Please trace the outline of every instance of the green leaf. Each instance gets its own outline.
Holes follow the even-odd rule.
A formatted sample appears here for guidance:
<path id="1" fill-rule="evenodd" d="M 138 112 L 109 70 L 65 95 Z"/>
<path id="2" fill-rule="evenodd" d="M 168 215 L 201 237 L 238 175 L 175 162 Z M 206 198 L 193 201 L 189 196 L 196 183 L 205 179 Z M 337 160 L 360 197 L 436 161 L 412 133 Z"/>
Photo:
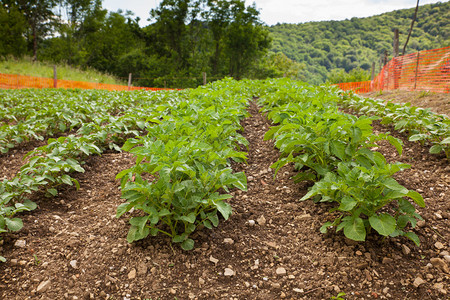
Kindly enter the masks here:
<path id="1" fill-rule="evenodd" d="M 56 196 L 58 193 L 56 189 L 52 188 L 48 189 L 47 188 L 47 192 L 53 196 Z"/>
<path id="2" fill-rule="evenodd" d="M 448 137 L 446 138 L 439 143 L 441 144 L 450 144 L 450 137 Z"/>
<path id="3" fill-rule="evenodd" d="M 90 149 L 86 146 L 84 145 L 80 147 L 80 150 L 88 156 L 90 155 Z"/>
<path id="4" fill-rule="evenodd" d="M 352 240 L 359 241 L 364 241 L 366 236 L 366 232 L 363 220 L 361 218 L 357 217 L 351 217 L 349 216 L 342 219 L 342 222 L 344 230 L 344 235 L 348 238 Z"/>
<path id="5" fill-rule="evenodd" d="M 70 176 L 66 174 L 65 174 L 61 176 L 61 181 L 66 184 L 69 185 L 73 186 L 71 185 L 73 185 L 72 180 Z"/>
<path id="6" fill-rule="evenodd" d="M 123 170 L 116 175 L 115 179 L 120 179 L 133 170 L 130 169 L 126 169 L 124 170 Z"/>
<path id="7" fill-rule="evenodd" d="M 415 191 L 411 190 L 409 190 L 406 196 L 410 197 L 417 205 L 421 207 L 425 207 L 425 203 L 423 198 L 422 195 Z"/>
<path id="8" fill-rule="evenodd" d="M 208 216 L 209 220 L 210 220 L 214 227 L 217 227 L 219 223 L 219 220 L 216 212 L 212 212 L 214 213 L 209 213 Z"/>
<path id="9" fill-rule="evenodd" d="M 351 197 L 349 196 L 343 196 L 345 197 L 341 198 L 341 202 L 339 207 L 338 209 L 342 211 L 350 211 L 359 203 Z"/>
<path id="10" fill-rule="evenodd" d="M 407 200 L 403 198 L 402 198 L 397 202 L 399 203 L 399 207 L 402 213 L 403 212 L 409 214 L 413 214 L 415 211 L 415 207 Z"/>
<path id="11" fill-rule="evenodd" d="M 413 134 L 415 135 L 411 135 L 408 140 L 411 141 L 426 140 L 428 137 L 428 135 L 424 134 Z"/>
<path id="12" fill-rule="evenodd" d="M 213 227 L 210 221 L 206 219 L 206 220 L 203 221 L 203 225 L 208 229 L 212 229 Z"/>
<path id="13" fill-rule="evenodd" d="M 408 193 L 408 189 L 398 183 L 394 178 L 388 177 L 383 180 L 383 185 L 392 190 L 400 193 L 404 195 L 407 195 Z"/>
<path id="14" fill-rule="evenodd" d="M 187 239 L 181 244 L 181 248 L 184 250 L 189 251 L 187 250 L 192 250 L 194 247 L 194 240 L 190 239 Z"/>
<path id="15" fill-rule="evenodd" d="M 345 154 L 346 144 L 343 143 L 339 141 L 332 141 L 331 144 L 331 153 L 337 157 L 341 160 L 344 160 L 345 158 Z"/>
<path id="16" fill-rule="evenodd" d="M 126 202 L 121 204 L 117 207 L 116 214 L 116 218 L 118 218 L 124 214 L 125 213 L 129 211 L 134 205 L 132 203 Z"/>
<path id="17" fill-rule="evenodd" d="M 23 227 L 23 223 L 21 219 L 17 218 L 9 219 L 10 218 L 5 218 L 5 223 L 7 227 L 10 231 L 18 231 Z"/>
<path id="18" fill-rule="evenodd" d="M 332 222 L 327 222 L 323 224 L 320 228 L 320 232 L 324 234 L 327 233 L 328 229 L 332 224 Z"/>
<path id="19" fill-rule="evenodd" d="M 412 241 L 418 246 L 420 246 L 420 240 L 416 234 L 412 232 L 408 232 L 404 234 L 406 235 L 405 236 Z"/>
<path id="20" fill-rule="evenodd" d="M 140 217 L 134 217 L 129 220 L 129 223 L 134 226 L 135 226 L 140 230 L 138 231 L 142 231 L 147 223 L 148 220 L 150 216 L 144 216 Z"/>
<path id="21" fill-rule="evenodd" d="M 37 208 L 37 204 L 34 202 L 28 199 L 26 199 L 23 203 L 23 204 L 27 209 L 31 211 L 32 210 L 36 209 Z"/>
<path id="22" fill-rule="evenodd" d="M 151 228 L 150 233 L 151 236 L 156 236 L 157 235 L 159 231 L 158 228 Z"/>
<path id="23" fill-rule="evenodd" d="M 387 139 L 391 145 L 393 145 L 396 149 L 399 155 L 402 156 L 402 151 L 403 149 L 402 144 L 403 144 L 401 140 L 392 136 L 389 135 L 387 138 Z"/>
<path id="24" fill-rule="evenodd" d="M 0 256 L 0 262 L 6 262 L 6 258 L 2 256 Z"/>
<path id="25" fill-rule="evenodd" d="M 441 145 L 437 144 L 435 145 L 434 145 L 429 149 L 429 153 L 434 154 L 438 154 L 443 151 L 443 147 Z"/>
<path id="26" fill-rule="evenodd" d="M 192 224 L 195 222 L 196 218 L 196 214 L 193 212 L 190 213 L 186 216 L 181 216 L 180 219 L 181 220 L 185 221 Z"/>
<path id="27" fill-rule="evenodd" d="M 219 201 L 215 203 L 219 212 L 221 213 L 225 220 L 227 220 L 232 213 L 232 209 L 230 205 L 227 203 L 223 201 Z"/>
<path id="28" fill-rule="evenodd" d="M 369 222 L 370 224 L 380 235 L 387 236 L 394 232 L 396 228 L 396 222 L 395 218 L 388 214 L 384 213 L 379 215 L 374 215 L 369 218 Z"/>
<path id="29" fill-rule="evenodd" d="M 177 235 L 173 237 L 172 242 L 175 243 L 180 243 L 186 240 L 186 235 Z"/>

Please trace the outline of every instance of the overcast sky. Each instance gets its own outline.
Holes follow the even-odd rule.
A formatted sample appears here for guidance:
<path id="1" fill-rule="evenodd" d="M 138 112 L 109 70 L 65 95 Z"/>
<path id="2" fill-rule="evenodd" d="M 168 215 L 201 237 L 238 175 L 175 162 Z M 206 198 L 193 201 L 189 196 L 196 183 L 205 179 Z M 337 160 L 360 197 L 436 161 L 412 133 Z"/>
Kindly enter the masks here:
<path id="1" fill-rule="evenodd" d="M 255 0 L 257 1 L 246 0 L 246 4 L 249 5 L 255 2 L 257 7 L 260 11 L 260 17 L 262 21 L 268 25 L 274 25 L 278 23 L 302 23 L 311 21 L 334 20 L 342 20 L 349 19 L 353 17 L 366 17 L 400 9 L 416 7 L 416 0 Z M 150 24 L 147 20 L 150 10 L 158 6 L 161 1 L 157 0 L 129 0 L 125 1 L 121 0 L 103 0 L 103 7 L 111 11 L 116 11 L 119 9 L 132 11 L 137 16 L 141 18 L 140 25 L 143 26 Z M 420 0 L 420 5 L 441 2 L 448 2 L 448 0 Z"/>

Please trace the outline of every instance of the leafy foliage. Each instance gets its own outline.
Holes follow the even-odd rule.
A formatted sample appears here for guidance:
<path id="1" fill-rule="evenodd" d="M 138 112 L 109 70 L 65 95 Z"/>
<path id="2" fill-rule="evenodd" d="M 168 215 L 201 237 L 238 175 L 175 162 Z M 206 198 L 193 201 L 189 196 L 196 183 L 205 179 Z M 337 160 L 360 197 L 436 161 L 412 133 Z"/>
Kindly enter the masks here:
<path id="1" fill-rule="evenodd" d="M 237 131 L 242 129 L 238 121 L 246 116 L 245 107 L 247 99 L 234 93 L 227 94 L 229 81 L 224 81 L 200 90 L 187 93 L 187 100 L 172 108 L 172 114 L 153 127 L 149 128 L 148 134 L 137 139 L 129 139 L 122 148 L 136 155 L 136 164 L 131 168 L 120 172 L 116 177 L 121 179 L 122 195 L 127 201 L 117 208 L 117 218 L 134 208 L 144 211 L 145 215 L 131 218 L 127 240 L 131 242 L 162 233 L 168 235 L 174 243 L 181 243 L 182 249 L 189 250 L 194 247 L 194 242 L 189 236 L 200 226 L 208 228 L 217 227 L 219 223 L 219 213 L 226 221 L 231 213 L 231 206 L 223 201 L 233 196 L 222 192 L 228 192 L 232 188 L 246 189 L 246 178 L 244 172 L 234 173 L 230 167 L 231 161 L 245 162 L 247 156 L 238 149 L 249 144 Z"/>
<path id="2" fill-rule="evenodd" d="M 444 152 L 447 158 L 450 158 L 450 120 L 447 116 L 435 114 L 429 110 L 413 106 L 409 103 L 404 104 L 391 102 L 384 103 L 384 101 L 378 99 L 364 98 L 353 93 L 354 92 L 342 93 L 339 99 L 339 103 L 345 108 L 349 108 L 360 114 L 370 115 L 374 115 L 382 118 L 381 124 L 392 124 L 397 131 L 407 133 L 410 141 L 419 141 L 423 144 L 430 144 L 430 153 L 437 154 Z"/>
<path id="3" fill-rule="evenodd" d="M 391 175 L 410 167 L 409 165 L 399 163 L 389 164 L 382 154 L 371 150 L 378 140 L 384 139 L 390 142 L 400 154 L 402 150 L 401 141 L 386 134 L 375 135 L 372 131 L 371 122 L 376 118 L 363 116 L 357 117 L 340 112 L 337 106 L 338 92 L 335 88 L 325 87 L 314 87 L 295 82 L 278 80 L 265 83 L 267 91 L 260 100 L 272 121 L 278 125 L 273 127 L 265 134 L 265 139 L 275 139 L 275 145 L 282 154 L 281 158 L 271 166 L 277 172 L 288 163 L 294 163 L 299 173 L 292 179 L 296 181 L 314 181 L 315 183 L 310 190 L 300 201 L 312 198 L 316 202 L 330 202 L 338 204 L 331 210 L 336 217 L 334 221 L 325 223 L 320 230 L 325 233 L 329 227 L 335 227 L 337 231 L 343 230 L 345 236 L 355 241 L 363 241 L 372 229 L 384 236 L 406 236 L 418 244 L 418 237 L 412 232 L 406 232 L 405 227 L 409 224 L 415 228 L 416 219 L 422 219 L 415 211 L 415 207 L 404 197 L 408 197 L 419 206 L 423 207 L 425 204 L 421 195 L 400 185 Z M 395 204 L 392 213 L 388 207 L 390 203 Z"/>
<path id="4" fill-rule="evenodd" d="M 306 68 L 301 73 L 301 79 L 314 84 L 319 84 L 325 82 L 331 72 L 349 71 L 359 68 L 369 72 L 374 61 L 378 70 L 380 66 L 380 57 L 384 56 L 385 50 L 392 57 L 393 28 L 398 28 L 400 33 L 400 45 L 404 45 L 414 12 L 414 7 L 365 18 L 354 18 L 342 21 L 332 21 L 312 22 L 296 24 L 279 24 L 269 27 L 273 41 L 271 51 L 281 52 L 294 61 L 305 64 Z M 410 53 L 418 51 L 449 46 L 450 36 L 450 23 L 446 20 L 450 19 L 450 2 L 446 2 L 419 6 L 417 20 L 405 53 Z"/>

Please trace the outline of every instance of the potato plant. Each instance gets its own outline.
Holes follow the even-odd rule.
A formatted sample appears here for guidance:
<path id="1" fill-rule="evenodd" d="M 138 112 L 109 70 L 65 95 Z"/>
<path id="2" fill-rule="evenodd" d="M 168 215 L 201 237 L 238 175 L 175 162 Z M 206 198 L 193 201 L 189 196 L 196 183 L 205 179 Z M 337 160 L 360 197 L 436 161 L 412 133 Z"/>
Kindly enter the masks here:
<path id="1" fill-rule="evenodd" d="M 212 228 L 218 226 L 220 218 L 227 220 L 231 214 L 231 206 L 224 201 L 232 197 L 228 192 L 234 187 L 245 191 L 248 187 L 244 172 L 234 173 L 230 166 L 231 162 L 245 162 L 247 156 L 239 149 L 249 144 L 238 132 L 241 128 L 238 121 L 247 115 L 245 109 L 247 101 L 234 94 L 224 96 L 228 84 L 217 83 L 199 93 L 195 91 L 190 92 L 186 102 L 181 102 L 171 110 L 171 115 L 163 119 L 160 123 L 148 129 L 148 135 L 134 139 L 129 139 L 122 149 L 136 155 L 136 164 L 131 168 L 120 172 L 117 176 L 121 180 L 122 194 L 126 202 L 117 208 L 117 218 L 134 208 L 142 212 L 139 216 L 135 216 L 130 219 L 131 226 L 127 238 L 129 243 L 160 233 L 169 236 L 174 243 L 179 243 L 185 251 L 194 248 L 194 240 L 189 237 L 198 227 Z"/>
<path id="2" fill-rule="evenodd" d="M 277 171 L 288 163 L 294 163 L 299 173 L 292 178 L 297 181 L 309 180 L 316 182 L 308 193 L 299 200 L 303 201 L 311 198 L 318 202 L 331 202 L 336 204 L 332 210 L 337 216 L 333 222 L 326 222 L 320 230 L 324 232 L 333 227 L 338 231 L 343 230 L 345 236 L 355 241 L 363 241 L 372 230 L 383 236 L 405 236 L 419 245 L 419 240 L 416 234 L 406 229 L 409 223 L 414 229 L 417 219 L 422 219 L 415 211 L 415 207 L 407 199 L 422 207 L 426 206 L 421 195 L 400 185 L 391 175 L 410 167 L 406 164 L 389 164 L 381 153 L 372 150 L 378 140 L 384 139 L 389 141 L 401 155 L 402 149 L 401 141 L 386 134 L 375 135 L 372 131 L 371 122 L 377 118 L 364 116 L 358 117 L 342 113 L 338 109 L 336 101 L 337 95 L 324 87 L 316 87 L 310 96 L 304 94 L 311 88 L 302 89 L 302 86 L 289 81 L 278 91 L 271 89 L 275 84 L 276 88 L 286 82 L 275 81 L 267 85 L 272 85 L 269 92 L 260 99 L 271 120 L 276 124 L 265 134 L 265 139 L 275 139 L 275 145 L 281 152 L 281 158 L 271 166 Z"/>

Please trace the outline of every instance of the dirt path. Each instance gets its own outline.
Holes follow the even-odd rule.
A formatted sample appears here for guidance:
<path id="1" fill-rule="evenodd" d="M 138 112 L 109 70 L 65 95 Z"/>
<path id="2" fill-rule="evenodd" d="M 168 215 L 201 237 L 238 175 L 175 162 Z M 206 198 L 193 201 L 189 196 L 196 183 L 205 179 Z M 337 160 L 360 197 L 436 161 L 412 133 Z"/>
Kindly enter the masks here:
<path id="1" fill-rule="evenodd" d="M 47 199 L 38 194 L 33 196 L 40 208 L 30 213 L 22 215 L 25 226 L 19 233 L 6 235 L 0 253 L 5 253 L 9 260 L 0 266 L 0 299 L 283 299 L 329 299 L 341 292 L 347 293 L 346 299 L 448 299 L 450 277 L 444 269 L 431 265 L 430 258 L 437 258 L 445 262 L 445 251 L 449 251 L 449 196 L 450 170 L 446 161 L 430 155 L 419 145 L 406 143 L 404 159 L 413 164 L 413 168 L 399 177 L 408 188 L 421 189 L 429 207 L 421 212 L 426 218 L 417 231 L 423 244 L 420 249 L 407 239 L 394 239 L 382 240 L 376 236 L 361 244 L 344 239 L 341 234 L 321 235 L 319 227 L 331 217 L 325 205 L 297 201 L 307 192 L 308 184 L 295 184 L 289 179 L 294 173 L 290 167 L 281 170 L 275 182 L 269 166 L 278 159 L 278 152 L 270 141 L 263 141 L 263 136 L 270 125 L 253 103 L 250 108 L 251 117 L 243 121 L 244 135 L 250 142 L 247 165 L 235 165 L 237 171 L 244 170 L 248 178 L 248 192 L 235 191 L 232 199 L 233 215 L 214 230 L 203 230 L 194 235 L 196 249 L 186 253 L 163 236 L 152 238 L 130 245 L 126 241 L 128 226 L 127 217 L 115 218 L 115 209 L 121 203 L 119 185 L 115 178 L 116 173 L 134 164 L 130 154 L 109 152 L 101 156 L 90 157 L 85 166 L 86 173 L 76 175 L 82 187 L 80 192 L 68 187 L 55 198 Z M 391 159 L 398 159 L 388 145 L 380 145 L 381 151 Z M 14 246 L 17 240 L 27 241 L 25 247 Z M 423 281 L 418 288 L 412 284 L 420 277 Z"/>

